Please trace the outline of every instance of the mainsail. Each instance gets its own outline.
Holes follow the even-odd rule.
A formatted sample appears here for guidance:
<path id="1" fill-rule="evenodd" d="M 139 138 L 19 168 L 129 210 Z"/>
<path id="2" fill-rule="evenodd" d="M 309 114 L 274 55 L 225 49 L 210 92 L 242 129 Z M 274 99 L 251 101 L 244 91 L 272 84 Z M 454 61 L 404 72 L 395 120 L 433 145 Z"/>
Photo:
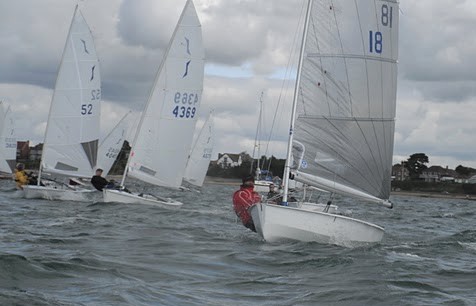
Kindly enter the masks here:
<path id="1" fill-rule="evenodd" d="M 201 187 L 203 184 L 209 165 L 214 145 L 214 133 L 213 116 L 211 112 L 209 116 L 201 129 L 193 146 L 187 164 L 186 170 L 183 179 L 193 185 Z"/>
<path id="2" fill-rule="evenodd" d="M 125 119 L 131 114 L 131 110 L 127 113 L 126 113 L 113 129 L 102 141 L 99 146 L 98 153 L 98 168 L 103 169 L 105 176 L 109 173 L 121 150 L 127 134 L 129 127 L 129 122 Z"/>
<path id="3" fill-rule="evenodd" d="M 42 159 L 42 170 L 46 172 L 79 177 L 88 177 L 92 175 L 97 162 L 98 142 L 100 134 L 100 118 L 101 80 L 99 63 L 90 29 L 77 6 L 76 6 L 58 73 L 50 109 L 45 138 Z"/>
<path id="4" fill-rule="evenodd" d="M 0 172 L 12 173 L 14 168 L 15 168 L 17 144 L 14 126 L 14 121 L 12 117 L 12 113 L 10 107 L 5 109 L 3 102 L 0 102 Z"/>
<path id="5" fill-rule="evenodd" d="M 189 0 L 186 4 L 176 28 L 164 58 L 158 71 L 155 82 L 142 116 L 133 145 L 129 161 L 128 174 L 143 181 L 156 185 L 174 188 L 180 187 L 185 170 L 187 158 L 190 150 L 203 89 L 204 65 L 204 50 L 202 42 L 201 26 L 193 3 Z"/>
<path id="6" fill-rule="evenodd" d="M 295 146 L 300 152 L 293 154 L 301 157 L 295 177 L 298 181 L 338 193 L 351 195 L 377 202 L 388 199 L 390 194 L 391 165 L 393 153 L 396 100 L 398 43 L 398 27 L 399 17 L 398 2 L 389 0 L 360 0 L 352 2 L 341 0 L 335 1 L 314 1 L 310 15 L 301 73 L 294 134 Z"/>

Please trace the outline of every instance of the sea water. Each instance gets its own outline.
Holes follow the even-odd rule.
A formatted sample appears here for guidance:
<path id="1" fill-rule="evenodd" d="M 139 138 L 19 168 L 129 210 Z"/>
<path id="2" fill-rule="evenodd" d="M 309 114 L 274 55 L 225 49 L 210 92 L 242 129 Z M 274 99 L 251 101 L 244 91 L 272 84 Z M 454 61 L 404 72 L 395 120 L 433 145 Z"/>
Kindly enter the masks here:
<path id="1" fill-rule="evenodd" d="M 265 242 L 238 222 L 232 209 L 231 196 L 237 185 L 206 184 L 200 192 L 169 191 L 155 188 L 146 191 L 180 199 L 184 204 L 180 210 L 167 210 L 150 206 L 113 203 L 30 200 L 20 198 L 11 181 L 0 181 L 0 305 L 369 305 L 476 305 L 476 201 L 392 196 L 395 208 L 391 210 L 371 204 L 357 203 L 348 200 L 334 201 L 341 210 L 351 211 L 353 216 L 385 227 L 386 233 L 381 244 L 366 247 L 348 248 L 322 244 L 286 241 L 271 244 Z"/>

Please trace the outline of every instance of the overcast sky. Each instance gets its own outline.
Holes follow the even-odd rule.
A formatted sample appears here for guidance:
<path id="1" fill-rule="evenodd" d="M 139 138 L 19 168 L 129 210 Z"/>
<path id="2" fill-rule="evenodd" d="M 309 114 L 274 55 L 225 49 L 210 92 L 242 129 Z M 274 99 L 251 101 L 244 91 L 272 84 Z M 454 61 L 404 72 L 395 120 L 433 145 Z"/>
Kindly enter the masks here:
<path id="1" fill-rule="evenodd" d="M 42 143 L 55 79 L 75 5 L 79 2 L 80 7 L 93 33 L 101 63 L 103 87 L 102 131 L 105 135 L 129 109 L 139 112 L 144 105 L 155 74 L 184 4 L 186 0 L 0 0 L 0 99 L 11 106 L 17 121 L 18 139 Z M 476 37 L 473 32 L 476 27 L 476 2 L 471 0 L 402 0 L 400 4 L 400 53 L 394 162 L 405 160 L 413 153 L 422 152 L 429 156 L 431 165 L 455 167 L 460 164 L 476 168 Z M 287 68 L 290 61 L 295 72 L 296 58 L 290 54 L 297 46 L 295 35 L 305 0 L 194 0 L 202 23 L 207 62 L 200 120 L 201 124 L 210 110 L 215 109 L 216 144 L 213 159 L 223 152 L 238 153 L 242 151 L 252 152 L 258 117 L 260 96 L 263 91 L 264 125 L 268 132 L 279 100 L 280 110 L 268 153 L 284 158 L 293 80 L 283 81 Z"/>

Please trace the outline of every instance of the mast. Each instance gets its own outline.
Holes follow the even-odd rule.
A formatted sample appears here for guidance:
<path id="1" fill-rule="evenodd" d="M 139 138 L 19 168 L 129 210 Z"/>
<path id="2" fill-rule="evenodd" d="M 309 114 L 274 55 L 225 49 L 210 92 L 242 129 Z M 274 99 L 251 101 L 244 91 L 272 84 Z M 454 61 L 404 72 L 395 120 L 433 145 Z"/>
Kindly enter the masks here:
<path id="1" fill-rule="evenodd" d="M 72 39 L 71 36 L 71 32 L 72 28 L 78 9 L 78 3 L 75 8 L 75 9 L 68 33 L 61 60 L 60 65 L 58 69 L 57 76 L 55 84 L 55 89 L 54 89 L 50 105 L 45 133 L 45 134 L 42 151 L 42 156 L 41 154 L 39 169 L 37 181 L 37 185 L 40 186 L 41 183 L 42 165 L 44 158 L 45 151 L 46 146 L 46 142 L 48 131 L 48 126 L 50 121 L 51 115 L 51 111 L 53 107 L 54 96 L 56 87 L 56 83 L 58 82 L 59 74 L 63 65 L 64 58 L 65 54 L 65 51 L 68 45 L 68 42 Z"/>
<path id="2" fill-rule="evenodd" d="M 185 14 L 187 8 L 190 4 L 191 0 L 187 0 L 183 10 L 177 23 L 172 36 L 167 47 L 165 54 L 154 79 L 153 86 L 150 91 L 148 99 L 145 107 L 140 118 L 140 120 L 131 146 L 131 150 L 126 164 L 120 186 L 124 186 L 125 181 L 127 174 L 131 158 L 131 154 L 134 152 L 134 148 L 137 143 L 137 139 L 141 130 L 144 120 L 146 114 L 148 109 L 160 75 L 162 71 L 168 56 L 175 37 L 178 30 Z"/>
<path id="3" fill-rule="evenodd" d="M 303 64 L 305 47 L 305 43 L 307 38 L 310 16 L 313 0 L 308 0 L 306 15 L 304 24 L 302 40 L 297 72 L 293 101 L 289 133 L 287 153 L 285 168 L 284 173 L 284 184 L 283 205 L 287 206 L 288 198 L 289 179 L 290 171 L 290 166 L 292 151 L 293 136 L 296 117 L 297 105 L 298 96 L 301 78 L 301 72 Z"/>
<path id="4" fill-rule="evenodd" d="M 260 109 L 259 114 L 257 127 L 255 136 L 255 140 L 253 149 L 252 158 L 253 156 L 253 161 L 251 164 L 250 172 L 252 175 L 253 171 L 253 167 L 255 151 L 257 146 L 257 141 L 258 143 L 258 154 L 257 165 L 257 169 L 259 169 L 260 165 L 260 141 L 258 140 L 258 136 L 260 136 L 262 116 L 263 95 L 265 93 L 261 92 L 260 101 Z M 258 179 L 259 179 L 259 177 L 255 178 Z"/>

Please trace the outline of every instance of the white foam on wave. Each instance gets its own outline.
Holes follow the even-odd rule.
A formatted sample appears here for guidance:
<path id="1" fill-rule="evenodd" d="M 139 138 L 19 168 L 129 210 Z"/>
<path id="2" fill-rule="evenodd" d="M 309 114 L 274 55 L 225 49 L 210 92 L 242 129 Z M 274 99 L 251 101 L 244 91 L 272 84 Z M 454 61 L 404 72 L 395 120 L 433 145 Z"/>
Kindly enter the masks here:
<path id="1" fill-rule="evenodd" d="M 471 250 L 476 251 L 476 242 L 468 243 L 459 242 L 457 243 L 464 247 Z"/>

